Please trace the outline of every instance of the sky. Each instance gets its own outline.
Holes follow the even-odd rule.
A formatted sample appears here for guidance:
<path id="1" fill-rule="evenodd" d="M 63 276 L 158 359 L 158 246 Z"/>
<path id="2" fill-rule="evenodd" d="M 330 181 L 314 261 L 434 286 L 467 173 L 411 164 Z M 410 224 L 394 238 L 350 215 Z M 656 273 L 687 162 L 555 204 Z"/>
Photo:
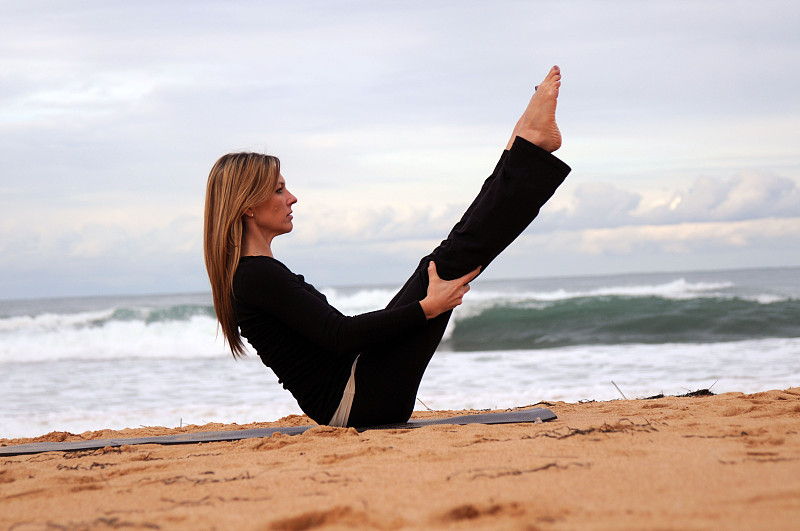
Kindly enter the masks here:
<path id="1" fill-rule="evenodd" d="M 531 226 L 482 276 L 489 279 L 800 265 L 800 5 L 796 2 L 569 0 L 554 2 L 518 1 L 159 1 L 111 2 L 98 0 L 2 2 L 0 31 L 0 299 L 208 291 L 202 255 L 202 218 L 206 177 L 216 158 L 231 151 L 252 150 L 278 155 L 288 187 L 297 197 L 293 232 L 274 240 L 274 255 L 317 286 L 402 283 L 420 259 L 443 238 L 490 173 L 535 86 L 554 63 L 564 74 L 557 115 L 565 143 L 556 154 L 574 170 Z"/>

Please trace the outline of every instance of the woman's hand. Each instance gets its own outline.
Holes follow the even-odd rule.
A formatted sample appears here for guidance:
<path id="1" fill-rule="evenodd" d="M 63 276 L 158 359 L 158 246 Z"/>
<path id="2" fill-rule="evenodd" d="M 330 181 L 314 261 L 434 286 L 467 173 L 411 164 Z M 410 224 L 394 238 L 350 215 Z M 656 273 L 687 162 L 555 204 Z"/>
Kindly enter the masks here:
<path id="1" fill-rule="evenodd" d="M 470 288 L 468 283 L 474 279 L 480 273 L 480 267 L 461 277 L 450 281 L 442 280 L 438 275 L 435 263 L 431 261 L 428 267 L 429 284 L 426 297 L 420 303 L 427 319 L 432 319 L 440 314 L 452 309 L 461 304 L 464 296 Z"/>

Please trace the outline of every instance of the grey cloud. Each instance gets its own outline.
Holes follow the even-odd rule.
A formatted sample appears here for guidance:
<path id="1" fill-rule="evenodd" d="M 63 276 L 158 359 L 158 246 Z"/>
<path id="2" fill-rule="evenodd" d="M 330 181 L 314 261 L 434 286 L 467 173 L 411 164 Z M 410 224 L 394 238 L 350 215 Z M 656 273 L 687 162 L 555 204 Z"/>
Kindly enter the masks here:
<path id="1" fill-rule="evenodd" d="M 667 205 L 651 211 L 641 216 L 643 222 L 666 223 L 704 221 L 735 221 L 773 217 L 791 217 L 800 215 L 800 187 L 792 180 L 776 176 L 753 173 L 743 173 L 728 179 L 706 177 L 698 179 L 690 189 L 683 193 L 676 193 Z"/>
<path id="2" fill-rule="evenodd" d="M 541 226 L 537 226 L 537 230 L 550 230 L 562 228 L 611 227 L 627 225 L 632 222 L 632 215 L 642 199 L 640 194 L 624 190 L 610 183 L 586 183 L 577 187 L 574 193 L 574 208 L 570 209 L 553 210 L 545 209 L 540 220 Z"/>
<path id="3" fill-rule="evenodd" d="M 370 244 L 384 242 L 400 242 L 406 240 L 443 240 L 452 226 L 458 220 L 465 205 L 449 205 L 445 208 L 434 210 L 427 206 L 397 208 L 389 206 L 361 209 L 357 211 L 331 210 L 318 212 L 297 228 L 295 233 L 298 240 L 305 245 L 321 243 L 333 243 L 345 245 L 356 244 Z"/>
<path id="4" fill-rule="evenodd" d="M 791 179 L 762 173 L 746 172 L 726 179 L 713 177 L 699 177 L 688 190 L 672 192 L 661 205 L 650 207 L 643 204 L 643 194 L 624 190 L 615 185 L 607 183 L 589 183 L 578 186 L 574 193 L 574 202 L 569 209 L 545 210 L 542 216 L 540 230 L 610 228 L 632 225 L 666 225 L 683 223 L 750 220 L 768 218 L 783 218 L 800 216 L 800 185 Z"/>
<path id="5" fill-rule="evenodd" d="M 37 296 L 61 296 L 118 293 L 187 292 L 206 289 L 207 284 L 202 255 L 202 224 L 199 216 L 177 216 L 161 226 L 138 229 L 117 224 L 94 221 L 72 228 L 53 227 L 45 233 L 19 225 L 0 232 L 0 299 Z"/>

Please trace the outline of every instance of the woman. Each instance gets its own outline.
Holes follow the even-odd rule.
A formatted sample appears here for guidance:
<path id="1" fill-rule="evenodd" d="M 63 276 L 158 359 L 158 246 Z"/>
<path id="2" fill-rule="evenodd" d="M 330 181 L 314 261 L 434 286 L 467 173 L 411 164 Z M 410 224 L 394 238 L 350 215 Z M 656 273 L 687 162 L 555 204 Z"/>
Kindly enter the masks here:
<path id="1" fill-rule="evenodd" d="M 251 153 L 228 154 L 219 159 L 210 172 L 206 200 L 204 239 L 205 260 L 212 287 L 216 315 L 234 356 L 244 355 L 244 336 L 297 400 L 302 410 L 317 423 L 338 426 L 364 426 L 405 422 L 411 415 L 421 378 L 442 337 L 453 308 L 461 304 L 470 282 L 528 226 L 571 169 L 551 154 L 561 146 L 561 136 L 554 117 L 561 77 L 559 67 L 553 67 L 534 93 L 492 175 L 450 234 L 432 253 L 422 259 L 416 270 L 385 309 L 349 318 L 328 304 L 326 297 L 272 256 L 271 240 L 292 230 L 292 206 L 297 200 L 286 187 L 277 157 Z"/>

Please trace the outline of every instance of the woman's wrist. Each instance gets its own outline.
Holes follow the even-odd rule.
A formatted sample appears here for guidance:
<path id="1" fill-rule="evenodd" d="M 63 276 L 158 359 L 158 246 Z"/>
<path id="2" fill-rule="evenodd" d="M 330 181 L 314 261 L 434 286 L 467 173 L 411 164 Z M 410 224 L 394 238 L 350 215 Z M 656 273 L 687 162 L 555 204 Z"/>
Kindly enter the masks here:
<path id="1" fill-rule="evenodd" d="M 433 304 L 429 301 L 427 297 L 419 302 L 425 316 L 428 320 L 432 319 L 438 315 L 433 308 Z"/>

